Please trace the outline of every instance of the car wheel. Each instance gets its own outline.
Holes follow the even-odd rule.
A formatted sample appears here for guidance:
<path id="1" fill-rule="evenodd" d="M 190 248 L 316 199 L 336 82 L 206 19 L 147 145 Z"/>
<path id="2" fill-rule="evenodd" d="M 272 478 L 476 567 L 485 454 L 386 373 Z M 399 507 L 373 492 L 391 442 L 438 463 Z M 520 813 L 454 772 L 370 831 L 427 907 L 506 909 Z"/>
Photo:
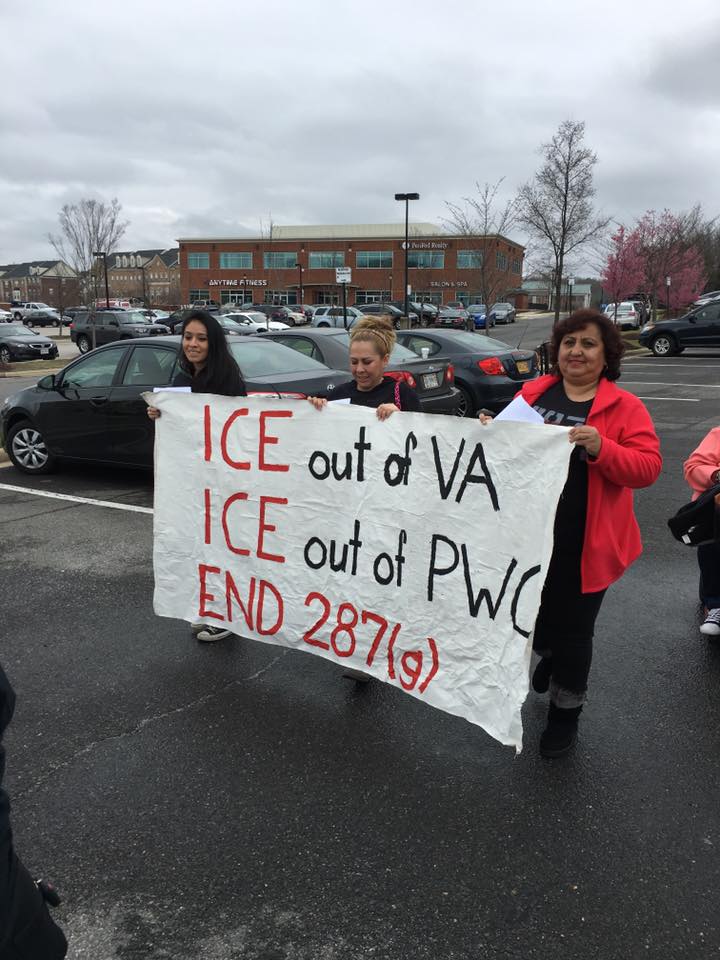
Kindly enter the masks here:
<path id="1" fill-rule="evenodd" d="M 32 329 L 34 325 L 33 320 L 29 318 L 25 320 L 25 324 L 28 328 Z"/>
<path id="2" fill-rule="evenodd" d="M 11 361 L 12 357 L 11 353 L 8 347 L 4 346 L 0 349 L 0 360 L 3 364 L 7 364 Z"/>
<path id="3" fill-rule="evenodd" d="M 460 394 L 460 401 L 455 411 L 455 415 L 459 417 L 473 417 L 475 414 L 475 405 L 469 390 L 456 382 L 456 387 Z"/>
<path id="4" fill-rule="evenodd" d="M 36 429 L 30 421 L 22 421 L 10 429 L 8 436 L 7 452 L 14 466 L 23 473 L 35 475 L 47 473 L 54 469 L 56 460 L 48 451 L 41 433 Z"/>
<path id="5" fill-rule="evenodd" d="M 677 350 L 674 338 L 666 334 L 660 334 L 654 338 L 650 346 L 651 351 L 655 356 L 660 357 L 672 356 Z"/>
<path id="6" fill-rule="evenodd" d="M 21 313 L 17 312 L 15 312 L 13 316 L 16 321 L 22 321 L 22 317 Z"/>
<path id="7" fill-rule="evenodd" d="M 90 351 L 91 345 L 89 338 L 84 335 L 80 335 L 77 340 L 77 345 L 80 353 L 84 354 Z"/>

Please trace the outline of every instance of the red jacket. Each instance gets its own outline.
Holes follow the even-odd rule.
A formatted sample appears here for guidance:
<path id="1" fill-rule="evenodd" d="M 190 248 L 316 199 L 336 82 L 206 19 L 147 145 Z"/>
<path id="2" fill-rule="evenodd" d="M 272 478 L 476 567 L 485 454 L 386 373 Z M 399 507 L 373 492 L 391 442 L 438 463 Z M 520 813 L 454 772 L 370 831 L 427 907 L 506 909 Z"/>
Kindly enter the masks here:
<path id="1" fill-rule="evenodd" d="M 597 458 L 588 460 L 588 493 L 585 534 L 581 562 L 582 593 L 596 592 L 604 589 L 617 580 L 642 551 L 640 533 L 634 513 L 632 489 L 650 486 L 658 478 L 662 465 L 659 441 L 649 414 L 643 403 L 634 395 L 602 377 L 586 423 L 598 430 L 602 438 L 602 446 Z M 555 376 L 544 376 L 524 383 L 521 394 L 531 406 L 550 387 L 560 379 Z"/>

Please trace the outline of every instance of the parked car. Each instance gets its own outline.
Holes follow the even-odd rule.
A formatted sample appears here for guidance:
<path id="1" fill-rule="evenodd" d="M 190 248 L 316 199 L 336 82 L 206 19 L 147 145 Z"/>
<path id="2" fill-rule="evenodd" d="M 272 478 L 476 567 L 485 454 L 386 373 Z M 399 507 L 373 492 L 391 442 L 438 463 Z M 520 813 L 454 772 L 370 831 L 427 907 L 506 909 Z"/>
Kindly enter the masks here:
<path id="1" fill-rule="evenodd" d="M 469 319 L 469 314 L 465 308 L 459 308 L 441 304 L 434 322 L 437 327 L 448 327 L 453 329 L 466 330 Z"/>
<path id="2" fill-rule="evenodd" d="M 488 320 L 488 313 L 486 305 L 481 303 L 470 304 L 467 308 L 467 312 L 472 320 L 475 329 L 480 329 L 491 328 L 495 326 L 495 318 L 493 314 Z"/>
<path id="3" fill-rule="evenodd" d="M 650 321 L 643 326 L 638 339 L 641 346 L 649 348 L 656 357 L 678 355 L 689 347 L 720 347 L 720 300 L 716 300 L 699 307 L 695 307 L 680 318 Z"/>
<path id="4" fill-rule="evenodd" d="M 226 333 L 242 335 L 264 333 L 268 331 L 289 329 L 289 325 L 278 321 L 270 320 L 268 316 L 261 313 L 252 313 L 236 312 L 218 316 L 218 321 Z"/>
<path id="5" fill-rule="evenodd" d="M 165 335 L 170 333 L 169 327 L 158 323 L 151 323 L 140 311 L 110 310 L 105 309 L 76 314 L 70 329 L 71 340 L 77 344 L 80 353 L 86 353 L 93 348 L 93 329 L 95 333 L 95 347 L 115 341 L 139 337 Z"/>
<path id="6" fill-rule="evenodd" d="M 317 307 L 311 320 L 312 327 L 345 327 L 345 314 L 342 306 L 332 305 L 322 305 Z M 365 315 L 356 307 L 347 307 L 347 327 L 350 328 L 358 319 L 362 319 Z"/>
<path id="7" fill-rule="evenodd" d="M 447 307 L 451 309 L 462 310 L 466 309 L 466 305 L 461 301 L 457 300 L 455 301 L 451 301 L 443 306 Z"/>
<path id="8" fill-rule="evenodd" d="M 418 359 L 417 355 L 400 345 L 396 345 L 390 357 L 390 362 L 386 371 L 388 375 L 405 380 L 417 393 L 422 412 L 429 413 L 456 413 L 460 403 L 460 396 L 454 385 L 454 376 L 452 365 L 445 361 Z M 345 329 L 311 328 L 303 331 L 290 330 L 284 333 L 270 333 L 266 337 L 298 351 L 335 369 L 349 369 L 350 336 Z M 347 372 L 346 381 L 352 376 Z"/>
<path id="9" fill-rule="evenodd" d="M 0 440 L 16 468 L 27 474 L 48 473 L 62 459 L 149 468 L 153 465 L 154 423 L 147 417 L 147 405 L 140 395 L 156 386 L 170 385 L 178 369 L 181 341 L 179 337 L 162 337 L 110 343 L 70 363 L 58 374 L 48 375 L 35 384 L 11 396 L 0 409 Z M 332 370 L 316 360 L 264 338 L 238 337 L 229 339 L 229 347 L 240 367 L 249 393 L 303 397 L 328 390 L 348 380 L 348 373 Z"/>
<path id="10" fill-rule="evenodd" d="M 0 323 L 11 322 L 14 320 L 13 315 L 10 311 L 0 308 Z"/>
<path id="11" fill-rule="evenodd" d="M 694 302 L 693 306 L 703 306 L 707 303 L 720 299 L 720 290 L 712 291 L 704 293 Z"/>
<path id="12" fill-rule="evenodd" d="M 52 324 L 59 326 L 60 320 L 60 315 L 56 309 L 42 302 L 22 302 L 14 301 L 11 305 L 11 310 L 14 320 L 26 323 L 29 327 L 38 326 L 46 326 Z"/>
<path id="13" fill-rule="evenodd" d="M 307 321 L 311 321 L 315 307 L 313 305 L 305 304 L 295 304 L 294 307 L 296 312 L 304 313 Z"/>
<path id="14" fill-rule="evenodd" d="M 496 324 L 500 323 L 505 324 L 514 323 L 516 319 L 516 311 L 514 305 L 508 302 L 497 302 L 491 307 L 490 314 L 491 323 Z"/>
<path id="15" fill-rule="evenodd" d="M 363 314 L 368 315 L 387 316 L 393 323 L 393 325 L 397 328 L 404 313 L 401 310 L 389 303 L 374 303 L 361 305 L 356 308 Z M 419 323 L 419 318 L 417 314 L 410 310 L 409 316 L 410 322 L 414 324 Z"/>
<path id="16" fill-rule="evenodd" d="M 624 301 L 617 304 L 611 303 L 606 306 L 605 311 L 606 316 L 612 320 L 621 328 L 639 329 L 642 324 L 642 304 L 631 301 Z"/>
<path id="17" fill-rule="evenodd" d="M 5 363 L 16 361 L 39 359 L 55 359 L 58 355 L 58 347 L 52 339 L 38 334 L 19 323 L 14 322 L 0 327 L 0 362 Z"/>
<path id="18" fill-rule="evenodd" d="M 166 320 L 170 317 L 170 313 L 168 311 L 157 309 L 151 309 L 139 308 L 138 312 L 142 313 L 146 318 L 152 322 L 158 322 L 167 325 Z"/>
<path id="19" fill-rule="evenodd" d="M 483 407 L 498 412 L 515 396 L 523 382 L 539 375 L 535 351 L 514 349 L 499 341 L 467 331 L 428 329 L 412 329 L 398 331 L 398 341 L 419 356 L 427 355 L 429 359 L 450 361 L 453 365 L 455 374 L 455 385 L 462 395 L 459 415 L 472 417 Z"/>
<path id="20" fill-rule="evenodd" d="M 438 311 L 438 307 L 434 304 L 409 300 L 408 304 L 409 314 L 415 323 L 414 316 L 418 318 L 418 322 L 422 325 L 426 325 L 432 323 L 436 319 Z M 388 302 L 404 313 L 405 308 L 404 301 L 398 300 Z"/>
<path id="21" fill-rule="evenodd" d="M 260 312 L 270 317 L 271 319 L 283 322 L 290 326 L 302 325 L 307 322 L 307 318 L 304 313 L 298 312 L 285 305 L 279 304 L 253 304 L 247 308 L 253 312 Z"/>

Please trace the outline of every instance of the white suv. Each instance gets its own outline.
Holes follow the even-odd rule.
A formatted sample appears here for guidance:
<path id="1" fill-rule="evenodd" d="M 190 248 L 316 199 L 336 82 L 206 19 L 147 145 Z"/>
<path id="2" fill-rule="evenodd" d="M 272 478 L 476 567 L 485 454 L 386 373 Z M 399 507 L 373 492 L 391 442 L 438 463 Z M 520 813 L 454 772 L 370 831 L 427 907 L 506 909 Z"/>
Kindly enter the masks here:
<path id="1" fill-rule="evenodd" d="M 344 325 L 344 314 L 342 306 L 332 305 L 321 305 L 315 309 L 310 325 L 317 327 L 338 327 L 342 328 Z M 349 306 L 346 308 L 347 316 L 347 324 L 348 330 L 358 320 L 363 318 L 364 314 L 354 306 Z"/>

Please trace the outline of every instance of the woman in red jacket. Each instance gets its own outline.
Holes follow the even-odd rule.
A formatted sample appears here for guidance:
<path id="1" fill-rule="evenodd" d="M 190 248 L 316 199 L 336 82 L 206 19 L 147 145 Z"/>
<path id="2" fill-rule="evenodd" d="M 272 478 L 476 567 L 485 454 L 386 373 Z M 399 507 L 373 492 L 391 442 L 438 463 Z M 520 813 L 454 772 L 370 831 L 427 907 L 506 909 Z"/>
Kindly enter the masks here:
<path id="1" fill-rule="evenodd" d="M 660 473 L 662 463 L 658 440 L 649 413 L 637 396 L 616 387 L 624 344 L 613 322 L 596 310 L 579 310 L 554 328 L 550 349 L 552 375 L 526 382 L 522 390 L 522 397 L 542 415 L 546 423 L 571 427 L 568 440 L 575 445 L 566 483 L 556 512 L 553 549 L 533 638 L 533 648 L 541 657 L 531 681 L 536 692 L 551 691 L 548 722 L 539 742 L 542 755 L 553 757 L 566 753 L 576 741 L 579 716 L 585 699 L 591 662 L 594 625 L 606 590 L 641 553 L 641 540 L 633 509 L 633 489 L 651 485 Z"/>

